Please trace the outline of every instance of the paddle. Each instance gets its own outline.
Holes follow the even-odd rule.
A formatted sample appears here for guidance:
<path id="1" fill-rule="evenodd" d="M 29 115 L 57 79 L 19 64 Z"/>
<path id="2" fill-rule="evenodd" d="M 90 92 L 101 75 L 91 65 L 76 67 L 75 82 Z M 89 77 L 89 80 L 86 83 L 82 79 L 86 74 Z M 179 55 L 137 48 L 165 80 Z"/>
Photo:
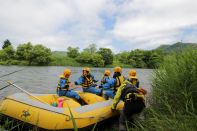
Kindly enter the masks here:
<path id="1" fill-rule="evenodd" d="M 15 83 L 17 82 L 11 83 L 13 82 L 7 81 L 5 81 L 1 79 L 1 78 L 15 73 L 21 71 L 25 69 L 24 67 L 23 69 L 17 70 L 7 74 L 0 76 L 0 80 L 4 82 L 10 84 L 8 85 L 7 85 L 1 88 L 0 90 L 1 90 L 11 85 L 15 87 L 25 93 L 34 98 L 43 103 L 47 104 L 49 103 L 47 103 L 35 96 L 25 90 L 18 86 L 13 83 Z"/>
<path id="2" fill-rule="evenodd" d="M 1 88 L 0 89 L 1 90 L 6 89 L 4 88 L 11 86 L 9 85 L 11 84 L 7 85 Z M 18 82 L 19 81 L 15 81 L 14 83 L 13 81 L 13 84 Z"/>
<path id="3" fill-rule="evenodd" d="M 43 103 L 47 104 L 49 104 L 44 101 L 33 95 L 20 87 L 9 81 L 5 81 L 1 79 L 0 80 L 2 81 L 9 84 L 10 85 L 14 86 L 15 87 L 25 93 L 34 98 Z"/>
<path id="4" fill-rule="evenodd" d="M 1 78 L 15 73 L 21 71 L 25 69 L 24 67 L 23 69 L 17 70 L 7 74 L 5 74 L 1 76 L 0 77 Z M 6 89 L 4 88 L 11 86 L 9 85 L 11 84 L 7 85 L 1 88 L 0 89 L 1 90 Z M 1 79 L 0 80 L 4 82 L 6 82 Z M 15 83 L 19 81 L 14 81 L 16 82 L 12 82 Z"/>
<path id="5" fill-rule="evenodd" d="M 82 86 L 74 86 L 76 87 L 69 90 L 74 90 L 78 88 L 82 88 Z"/>
<path id="6" fill-rule="evenodd" d="M 24 67 L 23 69 L 17 70 L 7 74 L 5 74 L 1 76 L 0 77 L 1 78 L 15 73 L 21 71 L 25 69 Z"/>

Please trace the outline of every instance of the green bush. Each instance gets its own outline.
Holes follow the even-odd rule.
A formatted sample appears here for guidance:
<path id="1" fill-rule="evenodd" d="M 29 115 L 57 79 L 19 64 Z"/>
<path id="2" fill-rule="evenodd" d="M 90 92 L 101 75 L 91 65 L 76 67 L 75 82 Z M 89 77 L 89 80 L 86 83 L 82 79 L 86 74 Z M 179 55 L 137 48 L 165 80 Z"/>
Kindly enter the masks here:
<path id="1" fill-rule="evenodd" d="M 71 58 L 76 58 L 79 54 L 79 48 L 78 47 L 74 48 L 69 46 L 67 49 L 67 56 Z"/>
<path id="2" fill-rule="evenodd" d="M 101 55 L 103 60 L 104 60 L 104 66 L 108 65 L 113 63 L 113 56 L 112 52 L 110 48 L 99 48 L 99 51 L 97 53 Z"/>
<path id="3" fill-rule="evenodd" d="M 160 68 L 154 71 L 152 86 L 152 96 L 151 103 L 150 107 L 146 110 L 146 114 L 145 119 L 137 122 L 136 126 L 136 130 L 151 130 L 149 131 L 156 130 L 188 130 L 195 131 L 197 128 L 197 88 L 197 50 L 193 49 L 187 49 L 181 52 L 171 55 L 165 58 L 164 62 L 160 66 Z"/>
<path id="4" fill-rule="evenodd" d="M 92 60 L 91 64 L 95 67 L 103 67 L 104 65 L 104 61 L 101 55 L 96 53 L 92 55 Z"/>

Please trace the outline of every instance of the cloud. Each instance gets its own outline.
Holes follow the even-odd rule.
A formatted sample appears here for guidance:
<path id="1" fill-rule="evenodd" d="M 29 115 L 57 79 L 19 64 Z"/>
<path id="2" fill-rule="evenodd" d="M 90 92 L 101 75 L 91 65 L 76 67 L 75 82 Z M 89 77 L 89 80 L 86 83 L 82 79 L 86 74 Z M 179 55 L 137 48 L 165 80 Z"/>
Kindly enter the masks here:
<path id="1" fill-rule="evenodd" d="M 123 9 L 121 15 L 117 17 L 117 22 L 113 31 L 113 34 L 118 38 L 125 41 L 129 44 L 138 42 L 139 46 L 136 44 L 136 47 L 142 48 L 145 47 L 155 47 L 155 43 L 162 44 L 166 42 L 170 43 L 171 42 L 178 41 L 179 36 L 182 32 L 182 30 L 186 29 L 192 26 L 197 26 L 197 16 L 196 18 L 197 7 L 196 9 L 197 2 L 192 0 L 177 0 L 173 1 L 167 0 L 163 1 L 151 0 L 147 1 L 143 0 L 136 0 L 132 1 L 127 1 L 121 8 Z"/>
<path id="2" fill-rule="evenodd" d="M 105 1 L 103 0 L 98 0 L 93 2 L 92 0 L 78 1 L 66 0 L 68 1 L 59 0 L 55 1 L 51 0 L 32 0 L 28 1 L 24 0 L 10 0 L 6 1 L 0 1 L 0 28 L 1 40 L 8 38 L 16 42 L 21 43 L 29 41 L 46 44 L 53 49 L 62 49 L 62 47 L 66 47 L 72 43 L 77 42 L 78 46 L 87 42 L 94 41 L 96 37 L 94 37 L 98 34 L 98 30 L 102 30 L 103 26 L 102 25 L 101 18 L 99 18 L 99 13 Z"/>
<path id="3" fill-rule="evenodd" d="M 8 39 L 16 46 L 21 43 L 29 42 L 30 41 L 35 44 L 40 43 L 54 50 L 61 50 L 65 51 L 68 46 L 80 47 L 81 49 L 86 48 L 89 44 L 96 43 L 98 47 L 105 47 L 110 48 L 115 52 L 123 50 L 129 50 L 138 48 L 143 49 L 152 49 L 162 44 L 168 44 L 182 40 L 186 42 L 189 41 L 196 40 L 195 34 L 196 36 L 197 19 L 196 15 L 197 9 L 197 1 L 191 0 L 159 0 L 161 1 L 153 0 L 80 0 L 27 0 L 9 0 L 3 1 L 0 1 L 0 41 L 2 42 L 6 39 Z"/>

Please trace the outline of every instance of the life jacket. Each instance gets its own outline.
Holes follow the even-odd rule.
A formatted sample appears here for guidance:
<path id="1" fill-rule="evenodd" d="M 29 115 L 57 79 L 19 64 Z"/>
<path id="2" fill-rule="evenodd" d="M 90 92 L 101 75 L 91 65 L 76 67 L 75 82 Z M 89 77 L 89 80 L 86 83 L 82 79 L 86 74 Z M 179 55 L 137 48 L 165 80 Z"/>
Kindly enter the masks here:
<path id="1" fill-rule="evenodd" d="M 101 80 L 101 85 L 105 84 L 106 83 L 107 83 L 106 79 L 110 79 L 110 77 L 108 76 L 103 76 L 103 78 Z"/>
<path id="2" fill-rule="evenodd" d="M 114 88 L 115 93 L 118 89 L 118 86 L 119 88 L 124 81 L 124 76 L 122 75 L 115 77 L 116 81 L 116 86 L 115 84 Z"/>
<path id="3" fill-rule="evenodd" d="M 82 76 L 84 79 L 84 81 L 81 85 L 86 88 L 89 87 L 93 84 L 93 79 L 91 75 L 87 75 L 89 76 Z"/>
<path id="4" fill-rule="evenodd" d="M 132 100 L 131 97 L 132 94 L 136 95 L 137 99 L 135 100 L 140 100 L 144 101 L 144 95 L 140 94 L 139 90 L 137 89 L 139 88 L 135 88 L 137 87 L 132 84 L 128 82 L 127 84 L 126 82 L 126 84 L 123 90 L 122 89 L 121 99 L 124 101 L 128 100 Z"/>
<path id="5" fill-rule="evenodd" d="M 129 79 L 130 82 L 137 87 L 138 85 L 138 78 L 135 76 L 131 76 Z"/>
<path id="6" fill-rule="evenodd" d="M 64 75 L 61 75 L 59 81 L 58 80 L 58 85 L 57 90 L 66 90 L 66 92 L 69 88 L 70 79 L 65 77 Z M 60 85 L 61 83 L 60 82 L 61 80 L 65 80 L 66 82 L 64 87 L 61 87 Z"/>

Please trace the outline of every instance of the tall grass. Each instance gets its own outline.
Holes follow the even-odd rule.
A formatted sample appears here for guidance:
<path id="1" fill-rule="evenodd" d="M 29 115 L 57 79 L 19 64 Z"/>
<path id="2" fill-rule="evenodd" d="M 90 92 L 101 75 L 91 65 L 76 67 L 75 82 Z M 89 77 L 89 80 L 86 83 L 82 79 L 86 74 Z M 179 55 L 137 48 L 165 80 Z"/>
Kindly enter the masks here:
<path id="1" fill-rule="evenodd" d="M 70 114 L 73 125 L 74 129 L 74 131 L 78 131 L 77 125 L 74 118 L 73 114 L 68 103 L 67 104 L 67 100 L 66 103 L 68 107 Z"/>
<path id="2" fill-rule="evenodd" d="M 144 120 L 140 120 L 136 121 L 136 128 L 132 130 L 151 130 L 149 131 L 158 130 L 187 130 L 196 131 L 197 129 L 197 71 L 197 49 L 187 49 L 180 52 L 166 57 L 164 61 L 161 65 L 159 69 L 155 70 L 152 83 L 152 97 L 151 104 L 149 108 L 145 110 L 146 115 Z"/>

